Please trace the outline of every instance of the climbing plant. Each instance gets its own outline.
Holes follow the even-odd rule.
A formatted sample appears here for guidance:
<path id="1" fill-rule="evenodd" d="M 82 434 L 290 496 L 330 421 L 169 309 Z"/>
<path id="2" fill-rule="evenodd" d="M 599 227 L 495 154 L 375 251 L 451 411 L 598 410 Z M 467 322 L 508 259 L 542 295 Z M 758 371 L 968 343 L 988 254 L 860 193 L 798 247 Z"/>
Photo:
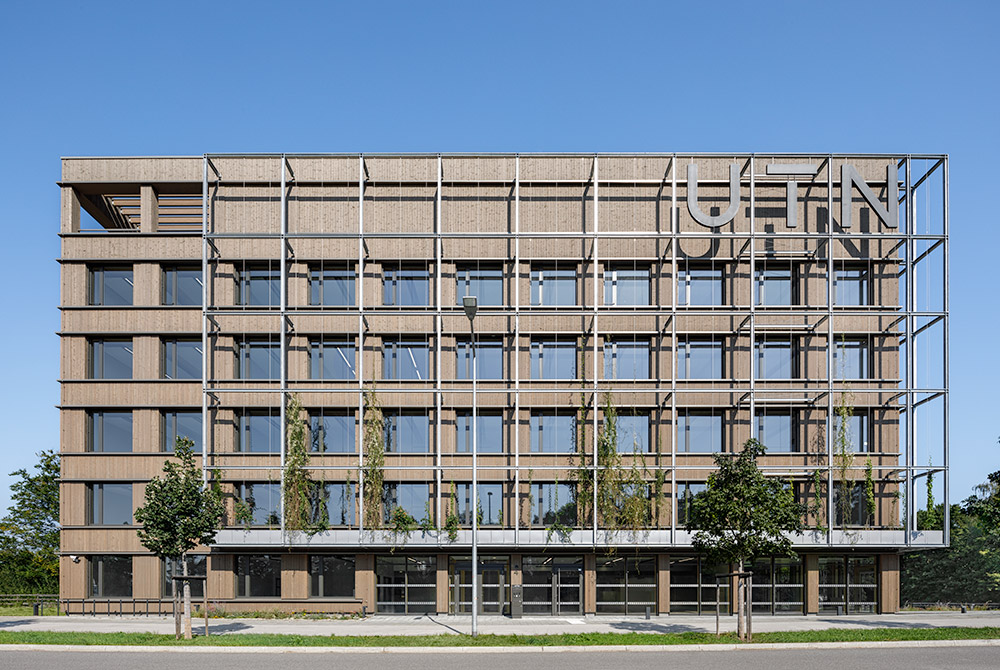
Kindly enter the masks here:
<path id="1" fill-rule="evenodd" d="M 854 462 L 854 446 L 851 441 L 850 428 L 850 420 L 853 414 L 853 393 L 845 389 L 840 395 L 839 401 L 835 408 L 835 412 L 838 419 L 836 429 L 834 449 L 834 466 L 839 486 L 839 495 L 837 496 L 838 516 L 845 527 L 851 516 L 851 488 L 853 483 L 850 477 L 850 471 Z"/>
<path id="2" fill-rule="evenodd" d="M 870 457 L 866 459 L 865 474 L 865 497 L 866 525 L 871 525 L 874 521 L 877 509 L 873 476 L 873 465 Z"/>
<path id="3" fill-rule="evenodd" d="M 362 483 L 363 487 L 363 526 L 371 531 L 382 527 L 382 500 L 384 488 L 385 426 L 384 415 L 374 389 L 370 388 L 364 394 L 363 435 L 363 444 L 365 452 Z"/>
<path id="4" fill-rule="evenodd" d="M 312 534 L 326 529 L 328 516 L 326 512 L 325 498 L 320 484 L 311 480 L 308 473 L 307 428 L 298 394 L 290 394 L 288 398 L 286 409 L 286 445 L 283 496 L 284 502 L 285 530 L 292 532 L 305 532 Z M 314 516 L 313 511 L 314 499 L 321 509 L 320 513 Z"/>

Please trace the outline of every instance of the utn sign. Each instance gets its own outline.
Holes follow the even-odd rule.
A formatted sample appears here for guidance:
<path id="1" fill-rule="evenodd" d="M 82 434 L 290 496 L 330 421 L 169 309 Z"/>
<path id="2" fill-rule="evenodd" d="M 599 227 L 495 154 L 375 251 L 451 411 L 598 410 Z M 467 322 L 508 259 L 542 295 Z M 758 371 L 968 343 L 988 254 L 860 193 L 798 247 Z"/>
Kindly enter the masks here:
<path id="1" fill-rule="evenodd" d="M 852 195 L 855 187 L 886 228 L 898 228 L 898 216 L 895 194 L 898 189 L 898 165 L 891 159 L 886 168 L 886 205 L 882 203 L 877 195 L 853 165 L 842 163 L 840 171 L 840 227 L 845 230 L 852 227 Z M 741 167 L 737 164 L 729 165 L 729 203 L 725 211 L 717 215 L 706 214 L 698 203 L 698 164 L 690 163 L 687 167 L 687 207 L 692 218 L 701 225 L 710 228 L 719 228 L 732 221 L 738 212 L 741 199 L 740 193 Z M 765 174 L 769 176 L 787 177 L 785 203 L 787 228 L 798 227 L 797 207 L 800 178 L 813 179 L 821 167 L 815 164 L 766 164 Z"/>

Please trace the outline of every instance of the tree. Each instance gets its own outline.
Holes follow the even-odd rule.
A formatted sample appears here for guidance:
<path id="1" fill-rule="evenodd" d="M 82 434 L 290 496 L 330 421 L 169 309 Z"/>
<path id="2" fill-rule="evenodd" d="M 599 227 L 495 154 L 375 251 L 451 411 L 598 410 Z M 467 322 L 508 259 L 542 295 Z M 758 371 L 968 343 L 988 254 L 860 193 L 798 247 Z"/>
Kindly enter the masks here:
<path id="1" fill-rule="evenodd" d="M 178 436 L 174 451 L 175 461 L 169 460 L 163 465 L 163 478 L 154 478 L 146 485 L 144 505 L 134 512 L 135 521 L 143 526 L 138 531 L 140 542 L 160 559 L 183 561 L 185 577 L 187 573 L 186 553 L 200 544 L 209 545 L 223 524 L 225 509 L 220 490 L 203 486 L 200 468 L 195 467 L 192 440 Z M 184 590 L 185 636 L 191 638 L 190 609 L 190 585 L 185 581 Z"/>
<path id="2" fill-rule="evenodd" d="M 19 479 L 11 486 L 12 504 L 0 524 L 0 592 L 32 592 L 53 593 L 58 591 L 60 532 L 59 519 L 59 491 L 60 459 L 56 452 L 47 450 L 38 453 L 39 462 L 34 466 L 35 474 L 22 469 L 9 474 Z"/>
<path id="3" fill-rule="evenodd" d="M 805 506 L 796 502 L 791 488 L 778 479 L 768 478 L 758 468 L 757 459 L 765 453 L 766 447 L 754 439 L 748 439 L 739 454 L 716 454 L 714 458 L 717 469 L 707 479 L 707 490 L 693 499 L 686 528 L 694 531 L 693 544 L 695 549 L 706 554 L 710 561 L 734 564 L 742 574 L 744 562 L 765 556 L 794 556 L 790 533 L 800 534 L 804 527 Z M 741 587 L 738 591 L 738 630 L 740 637 L 744 637 L 745 611 L 749 605 Z"/>

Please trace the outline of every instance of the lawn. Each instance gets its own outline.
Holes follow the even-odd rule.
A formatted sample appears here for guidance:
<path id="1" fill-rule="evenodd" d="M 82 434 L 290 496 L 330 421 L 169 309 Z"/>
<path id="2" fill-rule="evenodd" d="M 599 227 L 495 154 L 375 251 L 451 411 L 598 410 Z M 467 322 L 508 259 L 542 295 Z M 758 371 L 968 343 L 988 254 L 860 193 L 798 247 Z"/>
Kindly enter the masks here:
<path id="1" fill-rule="evenodd" d="M 710 633 L 593 633 L 542 635 L 481 635 L 475 638 L 465 635 L 446 634 L 427 636 L 322 636 L 263 634 L 226 634 L 178 641 L 171 635 L 144 633 L 106 633 L 7 631 L 0 630 L 0 644 L 122 645 L 155 646 L 264 646 L 312 647 L 317 646 L 342 647 L 505 647 L 641 645 L 726 644 L 739 643 L 734 634 L 724 634 L 720 638 Z M 992 639 L 1000 639 L 1000 627 L 956 627 L 911 629 L 885 628 L 863 630 L 857 629 L 834 629 L 815 631 L 755 633 L 753 644 L 773 643 Z"/>

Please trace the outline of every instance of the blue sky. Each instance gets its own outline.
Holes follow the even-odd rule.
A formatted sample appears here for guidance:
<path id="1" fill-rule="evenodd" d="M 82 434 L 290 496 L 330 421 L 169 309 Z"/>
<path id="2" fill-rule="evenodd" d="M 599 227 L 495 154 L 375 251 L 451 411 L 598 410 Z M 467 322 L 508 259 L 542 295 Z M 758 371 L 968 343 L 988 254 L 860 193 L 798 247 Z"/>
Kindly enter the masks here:
<path id="1" fill-rule="evenodd" d="M 59 157 L 65 155 L 162 155 L 265 151 L 522 151 L 696 151 L 943 152 L 951 155 L 952 309 L 951 435 L 953 500 L 960 500 L 1000 464 L 997 380 L 1000 364 L 996 255 L 1000 240 L 996 208 L 1000 58 L 994 44 L 1000 9 L 996 2 L 911 2 L 655 2 L 351 3 L 9 2 L 0 25 L 0 149 L 0 210 L 7 232 L 0 265 L 4 316 L 0 454 L 3 474 L 34 463 L 34 451 L 58 447 L 58 279 Z M 7 507 L 9 479 L 0 475 L 0 508 Z"/>

